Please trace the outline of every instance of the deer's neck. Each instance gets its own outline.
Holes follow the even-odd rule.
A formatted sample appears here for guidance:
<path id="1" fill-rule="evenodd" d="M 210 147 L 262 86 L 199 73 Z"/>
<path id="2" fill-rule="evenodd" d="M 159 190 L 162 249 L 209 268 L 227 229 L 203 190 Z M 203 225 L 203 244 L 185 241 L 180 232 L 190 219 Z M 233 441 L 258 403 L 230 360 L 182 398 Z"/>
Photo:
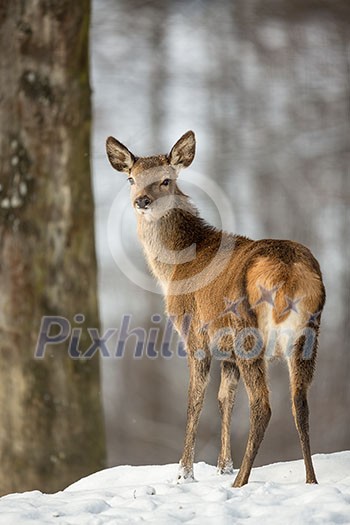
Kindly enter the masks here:
<path id="1" fill-rule="evenodd" d="M 205 244 L 212 242 L 212 238 L 218 235 L 218 231 L 213 227 L 209 225 L 200 217 L 196 208 L 188 201 L 186 205 L 180 208 L 175 208 L 170 210 L 158 220 L 149 221 L 142 216 L 138 217 L 138 234 L 146 256 L 147 261 L 152 271 L 159 280 L 164 283 L 171 280 L 178 266 L 186 264 L 194 266 L 198 253 Z"/>

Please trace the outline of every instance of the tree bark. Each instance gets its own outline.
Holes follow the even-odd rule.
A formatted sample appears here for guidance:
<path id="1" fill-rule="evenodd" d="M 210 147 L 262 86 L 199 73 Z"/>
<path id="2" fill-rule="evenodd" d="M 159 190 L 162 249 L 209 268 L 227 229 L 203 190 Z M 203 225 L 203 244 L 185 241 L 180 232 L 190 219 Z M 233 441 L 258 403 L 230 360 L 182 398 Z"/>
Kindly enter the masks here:
<path id="1" fill-rule="evenodd" d="M 68 342 L 49 347 L 42 360 L 34 358 L 42 317 L 51 315 L 65 317 L 72 326 L 82 328 L 80 347 L 83 351 L 91 344 L 86 328 L 99 326 L 96 292 L 96 264 L 94 242 L 93 207 L 90 174 L 90 127 L 91 121 L 88 52 L 88 39 L 90 8 L 89 0 L 65 1 L 60 0 L 0 0 L 0 320 L 0 493 L 38 489 L 49 492 L 58 490 L 77 479 L 103 467 L 105 451 L 99 381 L 99 357 L 88 360 L 69 358 L 67 351 Z M 86 321 L 77 325 L 73 319 L 76 313 L 83 313 Z"/>

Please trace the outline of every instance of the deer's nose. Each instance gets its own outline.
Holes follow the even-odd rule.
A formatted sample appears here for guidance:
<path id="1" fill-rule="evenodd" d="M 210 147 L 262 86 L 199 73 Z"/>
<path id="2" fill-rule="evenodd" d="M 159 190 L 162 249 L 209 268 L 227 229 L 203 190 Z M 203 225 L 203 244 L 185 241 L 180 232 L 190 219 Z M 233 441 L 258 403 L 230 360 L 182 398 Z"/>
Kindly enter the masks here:
<path id="1" fill-rule="evenodd" d="M 145 209 L 151 204 L 151 200 L 150 198 L 146 196 L 143 196 L 136 199 L 135 202 L 136 207 L 141 209 Z"/>

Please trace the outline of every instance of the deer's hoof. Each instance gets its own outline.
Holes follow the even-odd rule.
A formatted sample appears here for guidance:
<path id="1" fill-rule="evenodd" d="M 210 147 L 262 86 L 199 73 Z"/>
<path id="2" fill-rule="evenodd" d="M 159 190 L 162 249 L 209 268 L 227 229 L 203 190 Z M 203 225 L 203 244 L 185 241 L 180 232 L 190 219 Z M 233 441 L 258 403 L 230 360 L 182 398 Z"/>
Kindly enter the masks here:
<path id="1" fill-rule="evenodd" d="M 224 462 L 218 462 L 217 470 L 218 474 L 223 475 L 232 475 L 234 472 L 233 464 L 231 460 L 230 461 Z"/>
<path id="2" fill-rule="evenodd" d="M 248 480 L 238 474 L 232 485 L 233 488 L 240 488 L 246 484 L 247 484 Z"/>
<path id="3" fill-rule="evenodd" d="M 193 482 L 195 481 L 193 471 L 193 469 L 187 469 L 183 466 L 180 463 L 177 479 L 177 484 L 181 484 Z"/>
<path id="4" fill-rule="evenodd" d="M 307 477 L 306 482 L 308 484 L 318 484 L 318 482 L 316 478 L 312 478 L 308 479 Z"/>

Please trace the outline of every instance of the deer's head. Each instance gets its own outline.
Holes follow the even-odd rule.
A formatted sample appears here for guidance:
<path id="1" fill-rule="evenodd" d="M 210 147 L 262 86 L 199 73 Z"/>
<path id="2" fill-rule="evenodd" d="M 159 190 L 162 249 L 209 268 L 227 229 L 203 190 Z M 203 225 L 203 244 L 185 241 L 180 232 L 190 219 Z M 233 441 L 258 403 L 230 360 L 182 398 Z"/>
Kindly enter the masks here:
<path id="1" fill-rule="evenodd" d="M 131 187 L 131 199 L 134 210 L 148 220 L 154 220 L 160 218 L 169 210 L 177 206 L 179 198 L 183 195 L 177 186 L 176 182 L 179 171 L 192 163 L 195 153 L 195 136 L 192 131 L 188 131 L 175 144 L 168 155 L 159 155 L 148 157 L 137 157 L 133 154 L 121 143 L 113 137 L 109 137 L 106 143 L 107 155 L 112 166 L 118 171 L 126 173 Z"/>

